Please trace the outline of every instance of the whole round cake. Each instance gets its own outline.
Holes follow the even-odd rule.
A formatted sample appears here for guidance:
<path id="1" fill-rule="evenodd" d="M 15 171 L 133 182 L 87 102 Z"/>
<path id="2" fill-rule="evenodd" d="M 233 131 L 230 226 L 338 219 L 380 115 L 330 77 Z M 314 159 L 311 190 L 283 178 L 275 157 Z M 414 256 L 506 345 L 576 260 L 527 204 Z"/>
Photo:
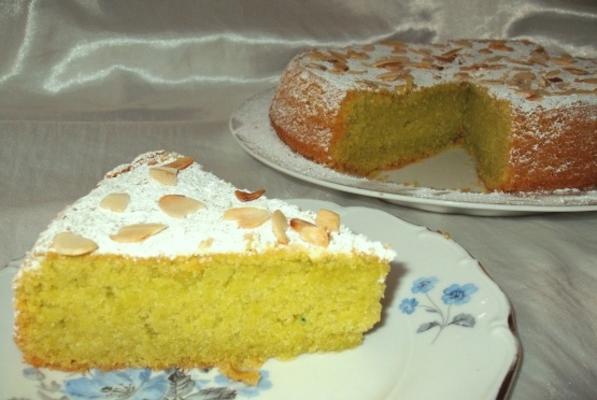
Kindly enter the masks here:
<path id="1" fill-rule="evenodd" d="M 307 157 L 337 170 L 358 175 L 369 176 L 381 170 L 399 167 L 437 153 L 454 144 L 463 145 L 476 161 L 478 174 L 488 190 L 517 191 L 548 191 L 567 188 L 587 189 L 597 187 L 597 59 L 574 58 L 567 54 L 549 52 L 542 47 L 529 41 L 477 40 L 455 40 L 444 43 L 414 44 L 392 41 L 333 50 L 316 49 L 297 55 L 285 70 L 270 109 L 270 120 L 279 137 L 294 150 Z"/>

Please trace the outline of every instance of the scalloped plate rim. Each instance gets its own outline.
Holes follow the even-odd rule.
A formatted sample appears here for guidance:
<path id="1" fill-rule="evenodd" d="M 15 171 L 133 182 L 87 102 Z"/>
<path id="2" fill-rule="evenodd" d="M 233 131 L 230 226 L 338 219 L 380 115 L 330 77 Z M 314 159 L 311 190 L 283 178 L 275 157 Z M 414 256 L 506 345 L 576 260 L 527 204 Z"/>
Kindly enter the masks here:
<path id="1" fill-rule="evenodd" d="M 434 232 L 423 226 L 412 224 L 382 210 L 360 206 L 352 207 L 343 207 L 331 202 L 309 199 L 289 199 L 288 202 L 293 203 L 305 209 L 328 208 L 336 210 L 343 214 L 351 213 L 370 214 L 371 219 L 374 215 L 370 213 L 376 213 L 380 218 L 389 219 L 400 229 L 408 230 L 410 234 L 426 233 L 449 244 L 451 251 L 458 252 L 459 263 L 463 260 L 467 262 L 467 269 L 469 264 L 476 264 L 475 266 L 482 274 L 484 278 L 499 296 L 493 300 L 503 302 L 507 308 L 507 318 L 492 324 L 492 328 L 502 330 L 509 335 L 515 346 L 515 352 L 510 360 L 507 371 L 501 379 L 497 393 L 491 397 L 500 400 L 508 398 L 511 392 L 518 374 L 522 359 L 522 349 L 517 331 L 515 313 L 511 303 L 506 295 L 478 261 L 471 256 L 464 248 L 454 241 L 447 238 L 438 232 Z M 0 279 L 11 275 L 7 270 L 14 269 L 16 274 L 18 260 L 14 260 L 0 268 Z M 388 400 L 395 399 L 395 391 L 401 379 L 397 379 L 392 391 L 384 398 Z M 394 293 L 399 292 L 397 287 Z M 389 308 L 391 304 L 384 307 Z M 387 310 L 394 312 L 395 310 Z"/>

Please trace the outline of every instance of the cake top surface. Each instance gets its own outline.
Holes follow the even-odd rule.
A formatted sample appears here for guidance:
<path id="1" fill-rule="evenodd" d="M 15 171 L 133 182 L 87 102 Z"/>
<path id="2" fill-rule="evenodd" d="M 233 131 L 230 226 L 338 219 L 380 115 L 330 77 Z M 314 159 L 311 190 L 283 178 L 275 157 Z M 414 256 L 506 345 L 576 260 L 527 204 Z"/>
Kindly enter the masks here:
<path id="1" fill-rule="evenodd" d="M 342 49 L 324 49 L 312 50 L 301 54 L 294 60 L 306 71 L 320 77 L 332 87 L 340 89 L 339 94 L 352 89 L 379 91 L 386 90 L 399 93 L 413 88 L 431 86 L 441 82 L 459 82 L 466 81 L 482 85 L 497 97 L 510 100 L 514 106 L 523 111 L 531 111 L 541 106 L 546 109 L 574 104 L 597 104 L 597 59 L 575 58 L 565 53 L 549 52 L 541 46 L 526 40 L 468 40 L 464 39 L 432 44 L 412 44 L 396 41 L 387 41 L 376 44 L 349 47 Z"/>
<path id="2" fill-rule="evenodd" d="M 259 252 L 280 246 L 289 246 L 305 250 L 315 256 L 326 253 L 365 253 L 390 261 L 395 255 L 394 251 L 351 231 L 343 225 L 325 230 L 326 243 L 321 244 L 321 226 L 334 213 L 322 215 L 321 224 L 316 213 L 302 210 L 281 200 L 269 199 L 259 192 L 239 191 L 230 184 L 203 170 L 202 166 L 188 158 L 175 153 L 157 151 L 142 154 L 131 163 L 120 166 L 109 172 L 91 192 L 63 210 L 40 236 L 31 253 L 33 257 L 50 252 L 73 255 L 86 253 L 120 255 L 135 257 L 170 257 L 224 253 Z M 292 227 L 280 224 L 279 215 L 273 216 L 276 210 L 280 210 Z M 286 238 L 286 244 L 280 239 L 280 226 Z"/>

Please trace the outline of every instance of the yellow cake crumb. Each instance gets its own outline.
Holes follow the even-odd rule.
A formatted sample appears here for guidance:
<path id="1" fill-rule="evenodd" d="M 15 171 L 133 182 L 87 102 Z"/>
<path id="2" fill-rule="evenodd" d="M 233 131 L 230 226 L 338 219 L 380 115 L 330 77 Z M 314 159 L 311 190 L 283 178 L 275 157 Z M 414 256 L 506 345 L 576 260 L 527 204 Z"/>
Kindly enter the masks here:
<path id="1" fill-rule="evenodd" d="M 363 334 L 379 320 L 384 285 L 383 280 L 388 271 L 388 265 L 371 256 L 338 254 L 321 256 L 315 261 L 305 252 L 273 250 L 259 254 L 230 254 L 169 258 L 133 258 L 107 255 L 73 257 L 49 254 L 39 268 L 23 274 L 16 288 L 17 340 L 27 362 L 33 365 L 51 366 L 66 370 L 82 370 L 92 367 L 111 369 L 126 365 L 159 368 L 178 366 L 217 366 L 234 378 L 255 384 L 255 372 L 263 361 L 273 357 L 287 359 L 306 352 L 343 350 L 361 344 Z"/>

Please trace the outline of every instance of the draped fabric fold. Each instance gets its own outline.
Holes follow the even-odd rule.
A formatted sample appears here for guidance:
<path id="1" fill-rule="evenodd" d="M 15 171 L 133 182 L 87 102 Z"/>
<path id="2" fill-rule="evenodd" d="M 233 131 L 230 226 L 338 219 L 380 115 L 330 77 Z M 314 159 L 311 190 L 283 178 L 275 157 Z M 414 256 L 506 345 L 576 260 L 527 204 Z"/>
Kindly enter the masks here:
<path id="1" fill-rule="evenodd" d="M 246 98 L 274 86 L 286 63 L 299 51 L 316 46 L 340 46 L 389 38 L 420 42 L 435 42 L 453 38 L 509 38 L 530 39 L 577 56 L 597 57 L 597 0 L 327 0 L 264 1 L 98 0 L 0 0 L 0 222 L 0 268 L 10 260 L 21 258 L 55 214 L 94 187 L 105 172 L 145 151 L 163 148 L 191 155 L 210 171 L 237 186 L 250 189 L 265 187 L 270 198 L 315 198 L 340 204 L 380 209 L 435 231 L 446 232 L 479 260 L 514 304 L 525 359 L 511 399 L 595 399 L 597 374 L 597 272 L 595 244 L 596 212 L 488 218 L 430 213 L 401 207 L 373 198 L 344 193 L 292 178 L 258 162 L 243 151 L 228 130 L 228 117 Z M 456 353 L 465 358 L 469 352 L 485 352 L 464 336 Z M 0 376 L 0 384 L 21 372 L 12 364 L 10 372 Z M 484 368 L 464 378 L 482 382 Z M 435 347 L 430 349 L 428 362 L 438 361 Z M 444 379 L 455 379 L 448 365 Z M 462 385 L 462 399 L 467 398 L 467 384 Z M 2 321 L 8 324 L 9 316 L 2 314 Z M 440 262 L 432 268 L 447 268 Z M 397 337 L 394 346 L 404 345 Z M 436 384 L 421 380 L 420 385 Z"/>
<path id="2" fill-rule="evenodd" d="M 70 119 L 74 120 L 127 119 L 223 119 L 238 103 L 225 101 L 232 93 L 241 99 L 275 84 L 281 71 L 292 56 L 303 49 L 316 46 L 341 46 L 351 43 L 365 43 L 386 38 L 423 42 L 439 41 L 451 38 L 524 38 L 537 41 L 549 48 L 563 49 L 575 55 L 597 57 L 597 4 L 593 1 L 504 1 L 426 0 L 362 2 L 357 0 L 324 2 L 310 1 L 230 1 L 208 2 L 182 1 L 87 1 L 65 0 L 54 2 L 32 0 L 0 2 L 0 119 Z"/>

